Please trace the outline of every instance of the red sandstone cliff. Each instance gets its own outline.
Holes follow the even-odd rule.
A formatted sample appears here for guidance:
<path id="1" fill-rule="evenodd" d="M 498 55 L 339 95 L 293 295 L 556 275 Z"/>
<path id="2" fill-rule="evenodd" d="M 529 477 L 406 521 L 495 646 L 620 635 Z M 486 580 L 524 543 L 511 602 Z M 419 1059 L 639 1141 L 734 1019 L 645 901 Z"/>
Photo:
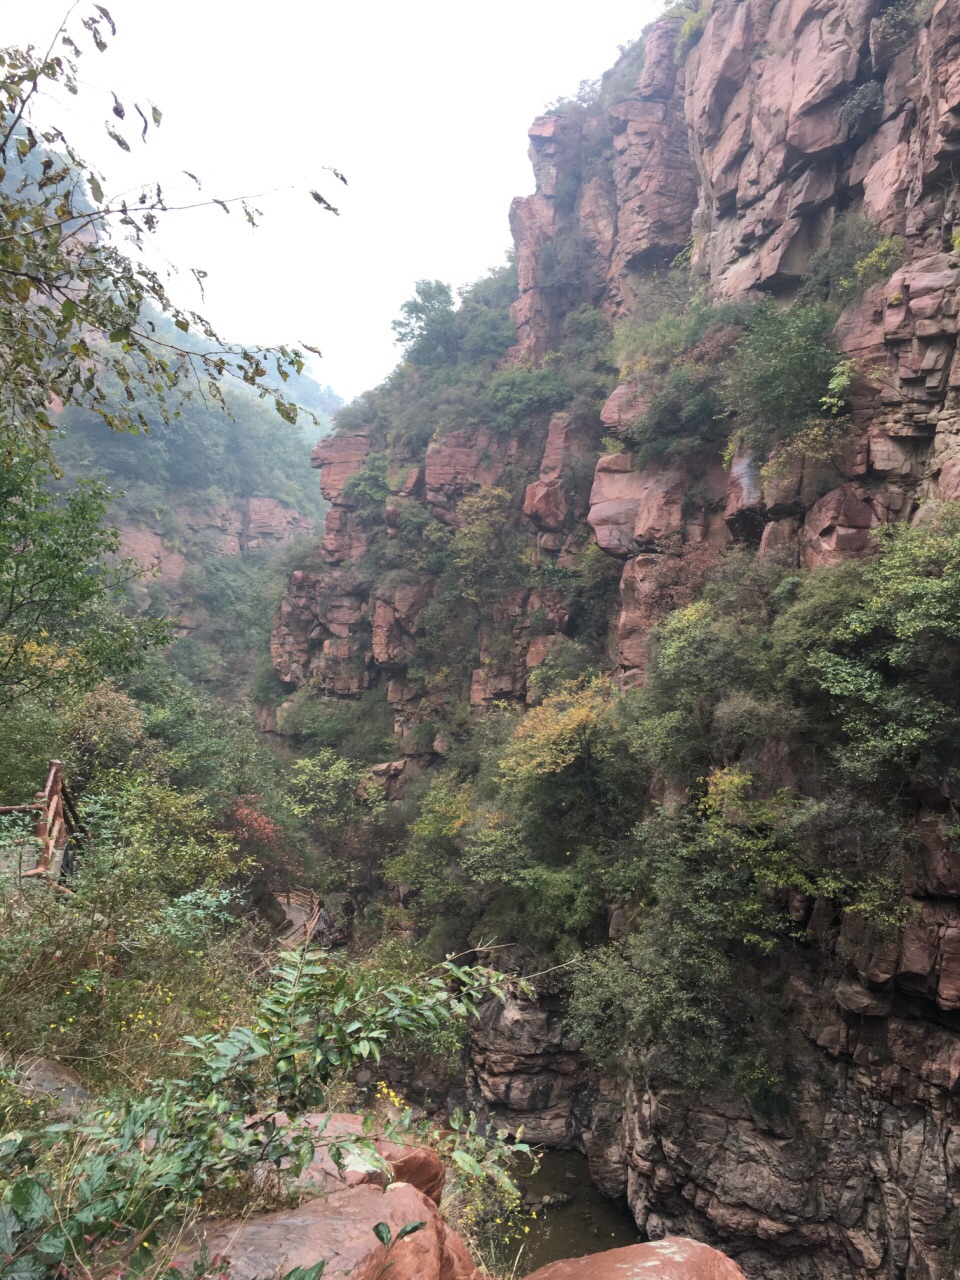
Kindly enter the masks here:
<path id="1" fill-rule="evenodd" d="M 118 512 L 121 555 L 135 560 L 148 574 L 134 589 L 142 607 L 153 590 L 161 592 L 165 612 L 174 620 L 179 636 L 206 637 L 212 620 L 203 600 L 203 572 L 213 559 L 237 557 L 280 548 L 296 538 L 313 535 L 314 521 L 289 505 L 274 498 L 254 497 L 226 501 L 184 500 L 172 508 L 172 518 L 158 525 L 136 511 L 125 511 L 122 503 Z M 202 582 L 198 591 L 198 571 Z"/>
<path id="2" fill-rule="evenodd" d="M 953 237 L 960 226 L 960 0 L 942 0 L 920 12 L 918 31 L 891 40 L 881 0 L 715 0 L 695 46 L 675 65 L 679 20 L 662 20 L 649 32 L 642 69 L 603 115 L 541 116 L 529 132 L 537 190 L 510 210 L 520 275 L 513 360 L 539 360 L 557 345 L 566 313 L 586 302 L 614 317 L 632 314 L 646 273 L 691 244 L 693 267 L 719 298 L 760 291 L 789 299 L 842 209 L 857 209 L 907 241 L 906 265 L 843 312 L 835 333 L 840 346 L 874 373 L 860 382 L 852 408 L 859 436 L 829 486 L 808 462 L 765 486 L 749 453 L 640 467 L 628 450 L 596 459 L 602 435 L 629 424 L 634 389 L 618 386 L 596 422 L 535 421 L 515 440 L 464 427 L 434 439 L 421 458 L 397 457 L 396 497 L 381 514 L 388 532 L 405 504 L 421 504 L 450 526 L 465 495 L 519 470 L 525 475 L 514 517 L 536 562 L 564 567 L 586 535 L 623 567 L 616 629 L 622 679 L 642 679 L 647 632 L 668 608 L 687 599 L 719 553 L 736 543 L 810 567 L 864 554 L 879 523 L 916 518 L 921 501 L 960 498 L 960 364 L 955 360 L 960 264 Z M 795 902 L 797 925 L 847 964 L 848 976 L 823 979 L 802 962 L 790 976 L 784 998 L 808 1045 L 791 1117 L 764 1117 L 733 1096 L 698 1097 L 658 1085 L 655 1072 L 629 1086 L 577 1079 L 581 1067 L 553 1021 L 530 1009 L 483 1024 L 476 1045 L 478 1090 L 487 1104 L 561 1142 L 585 1144 L 601 1185 L 625 1196 L 651 1237 L 678 1230 L 720 1242 L 756 1280 L 946 1280 L 960 1273 L 960 872 L 942 837 L 946 800 L 927 796 L 919 824 L 928 854 L 910 889 L 913 916 L 894 947 L 873 955 L 826 903 Z M 322 546 L 328 569 L 292 578 L 274 633 L 274 662 L 283 681 L 346 696 L 380 682 L 395 709 L 404 753 L 417 753 L 410 731 L 428 696 L 406 672 L 418 617 L 433 593 L 428 573 L 400 587 L 361 585 L 353 569 L 370 533 L 343 490 L 372 447 L 363 430 L 323 442 L 314 455 L 331 509 Z M 526 699 L 526 677 L 568 625 L 569 601 L 533 589 L 505 596 L 481 641 L 482 664 L 472 673 L 470 703 Z M 875 85 L 876 114 L 867 135 L 850 137 L 848 99 L 867 83 Z M 575 280 L 544 271 L 545 260 L 573 244 L 579 260 Z"/>

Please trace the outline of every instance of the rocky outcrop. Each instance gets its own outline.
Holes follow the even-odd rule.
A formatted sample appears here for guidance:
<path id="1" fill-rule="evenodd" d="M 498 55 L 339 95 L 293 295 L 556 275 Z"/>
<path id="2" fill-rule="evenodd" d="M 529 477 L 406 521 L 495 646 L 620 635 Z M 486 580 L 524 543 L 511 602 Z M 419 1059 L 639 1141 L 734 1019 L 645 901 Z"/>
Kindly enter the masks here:
<path id="1" fill-rule="evenodd" d="M 480 625 L 479 634 L 481 666 L 472 671 L 469 699 L 472 707 L 482 708 L 500 701 L 523 701 L 527 696 L 529 672 L 547 658 L 555 636 L 563 632 L 569 617 L 562 593 L 548 588 L 534 588 L 511 592 L 493 606 L 490 625 Z M 509 636 L 509 649 L 502 643 Z"/>
<path id="2" fill-rule="evenodd" d="M 355 695 L 369 686 L 372 654 L 360 625 L 369 618 L 369 593 L 347 569 L 318 574 L 297 570 L 291 575 L 271 637 L 271 656 L 274 668 L 282 681 L 294 687 L 310 685 L 333 697 Z"/>
<path id="3" fill-rule="evenodd" d="M 960 862 L 943 841 L 941 826 L 931 814 L 922 830 L 929 854 L 917 872 L 918 890 L 940 897 L 912 899 L 906 924 L 893 936 L 874 943 L 855 917 L 840 917 L 827 902 L 797 902 L 791 909 L 807 937 L 784 985 L 783 1006 L 793 1027 L 793 1078 L 788 1097 L 761 1111 L 735 1091 L 687 1092 L 659 1081 L 655 1054 L 617 1080 L 597 1078 L 581 1062 L 576 1043 L 563 1033 L 562 1005 L 555 996 L 510 999 L 504 1008 L 485 1007 L 472 1039 L 478 1101 L 509 1128 L 531 1125 L 539 1140 L 586 1151 L 595 1180 L 611 1196 L 625 1197 L 638 1224 L 653 1240 L 671 1231 L 710 1241 L 735 1258 L 748 1277 L 760 1280 L 952 1280 L 960 1261 L 958 1177 L 960 1173 L 960 1027 Z M 838 961 L 832 974 L 820 974 L 816 952 L 821 945 L 832 946 Z"/>
<path id="4" fill-rule="evenodd" d="M 836 331 L 839 344 L 871 372 L 855 395 L 854 416 L 863 436 L 848 452 L 839 488 L 820 467 L 796 475 L 794 491 L 763 492 L 750 459 L 740 453 L 732 462 L 724 505 L 729 533 L 769 554 L 814 566 L 869 552 L 871 530 L 883 522 L 912 517 L 921 499 L 952 496 L 957 489 L 957 413 L 950 379 L 955 341 L 959 258 L 942 247 L 957 213 L 956 196 L 932 181 L 958 146 L 960 124 L 953 116 L 953 61 L 960 13 L 940 2 L 928 27 L 921 25 L 911 49 L 883 49 L 879 6 L 868 3 L 830 6 L 718 2 L 712 6 L 700 40 L 685 62 L 685 112 L 698 179 L 694 261 L 720 295 L 739 296 L 749 289 L 789 290 L 827 239 L 838 207 L 854 199 L 888 231 L 907 236 L 912 258 L 885 286 L 876 286 L 842 316 Z M 677 515 L 650 523 L 651 545 L 644 547 L 630 523 L 647 495 L 664 487 L 662 469 L 633 470 L 622 455 L 599 463 L 589 518 L 601 547 L 617 555 L 645 552 L 623 574 L 621 662 L 628 677 L 642 670 L 644 625 L 637 616 L 651 560 L 664 534 L 691 541 L 692 525 Z M 635 392 L 626 384 L 610 398 L 602 416 L 615 431 L 628 427 L 638 411 Z M 877 99 L 876 117 L 857 146 L 850 143 L 854 106 Z M 609 297 L 622 298 L 622 286 L 613 286 Z"/>
<path id="5" fill-rule="evenodd" d="M 199 554 L 231 557 L 273 546 L 280 546 L 298 537 L 312 535 L 314 522 L 295 509 L 273 498 L 243 498 L 231 503 L 180 504 L 173 511 L 185 534 L 179 538 L 162 530 L 126 523 L 120 525 L 121 551 L 155 575 L 164 586 L 176 587 L 184 575 L 194 544 Z"/>
<path id="6" fill-rule="evenodd" d="M 205 1220 L 193 1227 L 171 1264 L 188 1272 L 203 1255 L 229 1266 L 230 1275 L 246 1280 L 324 1264 L 323 1275 L 338 1280 L 377 1280 L 387 1272 L 403 1280 L 482 1280 L 463 1241 L 444 1221 L 439 1211 L 445 1178 L 443 1162 L 431 1148 L 394 1142 L 372 1131 L 360 1115 L 317 1113 L 297 1117 L 296 1127 L 315 1130 L 317 1146 L 313 1159 L 295 1181 L 303 1202 L 291 1209 L 254 1213 L 235 1220 Z M 648 1275 L 656 1265 L 656 1275 L 667 1280 L 743 1280 L 742 1273 L 730 1259 L 697 1241 L 674 1238 L 657 1243 L 607 1251 L 587 1260 L 557 1263 L 533 1273 L 538 1277 L 577 1277 L 603 1279 L 624 1274 Z M 330 1141 L 373 1142 L 390 1172 L 354 1161 L 342 1170 L 327 1153 Z M 282 1112 L 274 1118 L 282 1126 L 292 1123 Z"/>
<path id="7" fill-rule="evenodd" d="M 815 0 L 717 0 L 693 22 L 699 34 L 680 64 L 675 55 L 680 19 L 658 21 L 601 86 L 599 106 L 538 117 L 529 133 L 536 192 L 514 202 L 511 213 L 519 276 L 514 359 L 538 361 L 558 344 L 565 316 L 583 302 L 616 317 L 638 309 L 651 265 L 668 262 L 689 242 L 694 270 L 720 299 L 761 291 L 790 298 L 816 251 L 826 245 L 840 210 L 860 211 L 906 241 L 908 261 L 887 283 L 874 286 L 839 319 L 836 340 L 860 365 L 852 412 L 859 433 L 837 468 L 801 463 L 781 481 L 761 480 L 755 460 L 740 451 L 725 476 L 718 458 L 639 468 L 628 451 L 600 458 L 586 514 L 570 483 L 596 448 L 600 425 L 622 434 L 645 408 L 628 382 L 610 396 L 596 425 L 553 419 L 541 462 L 518 438 L 464 425 L 435 435 L 420 458 L 393 456 L 390 465 L 409 474 L 384 516 L 389 536 L 395 536 L 405 502 L 423 502 L 433 516 L 454 527 L 463 496 L 526 470 L 523 511 L 536 533 L 537 551 L 569 567 L 575 544 L 570 537 L 584 514 L 600 548 L 627 561 L 619 626 L 625 679 L 640 674 L 646 623 L 642 616 L 656 557 L 680 544 L 740 542 L 768 555 L 811 566 L 869 552 L 872 529 L 889 520 L 912 519 L 921 501 L 960 494 L 960 371 L 954 370 L 960 258 L 951 239 L 960 222 L 960 193 L 948 175 L 960 148 L 960 95 L 956 77 L 960 0 L 938 0 L 930 14 L 920 5 L 858 0 L 823 6 Z M 281 677 L 292 685 L 309 678 L 328 691 L 355 692 L 368 685 L 367 666 L 399 673 L 409 653 L 409 631 L 385 591 L 360 599 L 346 576 L 326 575 L 285 602 L 275 649 Z M 324 440 L 314 455 L 331 508 L 323 541 L 324 556 L 334 567 L 354 563 L 366 553 L 369 533 L 343 489 L 373 448 L 367 428 Z M 474 677 L 474 705 L 524 693 L 504 669 Z M 319 600 L 328 596 L 358 634 L 373 626 L 377 639 L 345 643 Z"/>
<path id="8" fill-rule="evenodd" d="M 652 263 L 668 261 L 686 245 L 697 200 L 697 181 L 683 109 L 684 71 L 676 65 L 673 54 L 680 23 L 669 19 L 652 28 L 636 80 L 623 100 L 612 104 L 603 119 L 582 121 L 577 115 L 539 117 L 530 129 L 530 154 L 536 181 L 536 194 L 513 201 L 510 226 L 518 252 L 519 298 L 513 313 L 517 328 L 516 359 L 539 359 L 556 343 L 564 313 L 576 303 L 601 301 L 612 310 L 624 309 L 631 295 L 634 275 Z M 581 259 L 577 273 L 573 269 L 574 259 Z"/>
<path id="9" fill-rule="evenodd" d="M 369 513 L 361 518 L 347 484 L 371 454 L 370 436 L 361 431 L 326 439 L 312 454 L 313 465 L 320 469 L 322 493 L 331 503 L 321 547 L 326 569 L 292 573 L 270 640 L 273 665 L 282 681 L 296 689 L 307 685 L 326 696 L 353 696 L 380 682 L 394 711 L 403 751 L 432 755 L 431 750 L 414 746 L 416 724 L 429 716 L 430 704 L 405 675 L 413 658 L 422 612 L 434 594 L 435 578 L 427 571 L 394 571 L 372 586 L 354 570 L 357 561 L 367 553 L 374 526 Z M 589 479 L 597 453 L 599 426 L 573 422 L 568 414 L 557 414 L 520 438 L 470 429 L 442 433 L 427 443 L 422 463 L 407 457 L 393 459 L 391 494 L 377 520 L 388 540 L 396 537 L 402 518 L 418 509 L 452 529 L 460 527 L 462 499 L 522 474 L 540 476 L 525 489 L 525 500 L 514 517 L 531 543 L 531 555 L 569 556 L 577 523 L 586 514 Z M 553 638 L 568 625 L 569 611 L 561 592 L 544 587 L 507 591 L 478 630 L 480 664 L 463 694 L 477 710 L 504 700 L 525 701 L 530 671 L 547 657 Z M 447 698 L 450 691 L 440 688 L 436 697 Z M 389 773 L 391 787 L 401 779 Z"/>
<path id="10" fill-rule="evenodd" d="M 298 1266 L 309 1268 L 324 1261 L 324 1276 L 374 1280 L 386 1272 L 411 1280 L 481 1280 L 461 1239 L 446 1226 L 438 1211 L 445 1178 L 444 1164 L 431 1148 L 393 1141 L 365 1125 L 363 1116 L 344 1113 L 299 1115 L 295 1126 L 314 1131 L 317 1145 L 313 1158 L 295 1182 L 300 1194 L 314 1196 L 295 1208 L 271 1213 L 258 1213 L 233 1221 L 200 1222 L 190 1243 L 179 1254 L 174 1265 L 189 1269 L 202 1249 L 229 1261 L 230 1275 L 250 1278 L 287 1273 Z M 330 1158 L 328 1147 L 332 1141 L 372 1142 L 390 1171 L 354 1163 L 343 1170 Z M 381 1222 L 391 1229 L 387 1245 L 373 1230 Z M 421 1227 L 404 1240 L 399 1234 L 415 1222 Z M 291 1123 L 282 1112 L 274 1118 L 282 1127 Z"/>
<path id="11" fill-rule="evenodd" d="M 557 550 L 563 541 L 557 536 L 569 528 L 572 520 L 583 520 L 587 507 L 582 490 L 578 492 L 578 481 L 585 466 L 592 463 L 596 455 L 595 433 L 582 423 L 574 424 L 568 413 L 554 415 L 550 422 L 537 480 L 527 486 L 524 497 L 523 512 L 542 533 L 538 539 L 538 547 Z"/>
<path id="12" fill-rule="evenodd" d="M 417 581 L 379 587 L 374 600 L 372 616 L 372 652 L 375 662 L 383 669 L 403 669 L 413 655 L 413 642 L 416 635 L 419 616 L 432 594 L 433 581 L 429 575 L 421 575 Z"/>
<path id="13" fill-rule="evenodd" d="M 558 1148 L 572 1148 L 578 1144 L 576 1116 L 582 1091 L 592 1088 L 592 1082 L 584 1078 L 578 1046 L 563 1030 L 564 1006 L 558 998 L 534 1000 L 515 994 L 505 1001 L 486 1001 L 481 1007 L 479 1020 L 471 1029 L 472 1084 L 479 1103 L 514 1131 L 523 1126 L 525 1140 Z"/>
<path id="14" fill-rule="evenodd" d="M 120 555 L 135 561 L 147 572 L 144 580 L 131 586 L 134 597 L 141 607 L 148 605 L 151 586 L 161 590 L 164 606 L 182 636 L 202 626 L 207 614 L 193 587 L 188 569 L 201 566 L 211 557 L 237 557 L 283 546 L 298 537 L 313 535 L 315 522 L 294 508 L 271 497 L 249 497 L 226 502 L 181 502 L 172 510 L 177 529 L 142 524 L 138 513 L 119 518 Z"/>
<path id="15" fill-rule="evenodd" d="M 683 67 L 677 65 L 674 53 L 681 22 L 669 18 L 652 27 L 646 45 L 643 68 L 628 100 L 612 105 L 607 116 L 613 133 L 612 169 L 616 192 L 617 233 L 610 260 L 611 299 L 622 305 L 629 296 L 625 288 L 632 273 L 649 264 L 668 260 L 686 246 L 697 198 L 697 180 L 683 113 L 685 75 Z"/>
<path id="16" fill-rule="evenodd" d="M 186 561 L 181 553 L 165 544 L 162 534 L 158 531 L 125 525 L 120 530 L 120 552 L 123 557 L 136 561 L 151 577 L 159 580 L 162 585 L 172 588 L 178 586 L 186 569 Z"/>
<path id="17" fill-rule="evenodd" d="M 366 432 L 326 437 L 312 452 L 311 465 L 320 471 L 320 489 L 331 508 L 326 517 L 321 552 L 329 568 L 319 572 L 296 570 L 290 577 L 271 636 L 271 660 L 280 680 L 293 687 L 312 686 L 330 696 L 354 696 L 369 686 L 373 660 L 369 631 L 371 607 L 368 590 L 351 570 L 350 563 L 366 553 L 368 538 L 346 484 L 360 470 L 372 449 Z"/>
<path id="18" fill-rule="evenodd" d="M 489 431 L 468 430 L 449 432 L 430 442 L 426 450 L 424 470 L 425 501 L 435 516 L 449 524 L 457 524 L 456 509 L 458 500 L 468 493 L 497 485 L 508 462 L 517 457 L 517 440 L 492 435 Z"/>

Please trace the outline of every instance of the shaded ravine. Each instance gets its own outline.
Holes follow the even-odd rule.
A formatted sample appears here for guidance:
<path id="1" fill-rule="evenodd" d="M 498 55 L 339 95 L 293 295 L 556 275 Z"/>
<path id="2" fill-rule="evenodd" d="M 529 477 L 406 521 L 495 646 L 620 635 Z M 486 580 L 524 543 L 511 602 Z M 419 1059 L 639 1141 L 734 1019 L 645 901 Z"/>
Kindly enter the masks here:
<path id="1" fill-rule="evenodd" d="M 548 1150 L 543 1154 L 538 1172 L 522 1182 L 524 1199 L 532 1205 L 537 1216 L 532 1220 L 520 1261 L 523 1274 L 557 1260 L 580 1257 L 639 1242 L 641 1238 L 633 1219 L 627 1210 L 602 1195 L 591 1179 L 586 1157 L 577 1151 Z"/>

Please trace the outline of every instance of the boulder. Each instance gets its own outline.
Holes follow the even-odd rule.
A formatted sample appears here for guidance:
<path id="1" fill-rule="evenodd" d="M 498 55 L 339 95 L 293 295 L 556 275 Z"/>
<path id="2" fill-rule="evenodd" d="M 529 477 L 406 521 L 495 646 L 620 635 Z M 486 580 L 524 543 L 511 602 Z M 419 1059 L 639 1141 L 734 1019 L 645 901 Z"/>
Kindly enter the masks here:
<path id="1" fill-rule="evenodd" d="M 745 1280 L 743 1271 L 730 1257 L 700 1242 L 675 1235 L 661 1240 L 629 1246 L 575 1259 L 558 1261 L 530 1273 L 525 1280 Z"/>
<path id="2" fill-rule="evenodd" d="M 886 495 L 870 491 L 862 484 L 848 483 L 830 492 L 817 502 L 808 513 L 801 532 L 801 548 L 802 562 L 806 568 L 835 564 L 846 559 L 862 557 L 871 547 L 871 530 L 891 517 Z"/>
<path id="3" fill-rule="evenodd" d="M 208 1221 L 197 1226 L 190 1241 L 171 1264 L 188 1274 L 204 1248 L 211 1257 L 229 1261 L 230 1280 L 256 1280 L 325 1262 L 323 1280 L 377 1280 L 386 1273 L 393 1280 L 481 1280 L 461 1240 L 445 1226 L 434 1203 L 409 1184 L 394 1183 L 384 1191 L 371 1185 L 361 1185 L 306 1202 L 297 1208 L 225 1221 Z M 385 1222 L 395 1242 L 402 1228 L 418 1221 L 424 1226 L 388 1249 L 376 1238 L 374 1226 Z"/>
<path id="4" fill-rule="evenodd" d="M 68 1112 L 76 1111 L 83 1103 L 93 1100 L 93 1095 L 85 1089 L 77 1072 L 68 1065 L 51 1058 L 29 1056 L 15 1060 L 8 1054 L 0 1052 L 0 1066 L 12 1069 L 18 1090 L 28 1097 L 42 1097 L 61 1110 Z"/>
<path id="5" fill-rule="evenodd" d="M 587 519 L 593 529 L 599 546 L 611 554 L 626 556 L 634 542 L 651 542 L 679 532 L 683 525 L 683 506 L 690 480 L 679 468 L 654 465 L 637 471 L 632 454 L 622 453 L 602 457 L 597 463 Z"/>

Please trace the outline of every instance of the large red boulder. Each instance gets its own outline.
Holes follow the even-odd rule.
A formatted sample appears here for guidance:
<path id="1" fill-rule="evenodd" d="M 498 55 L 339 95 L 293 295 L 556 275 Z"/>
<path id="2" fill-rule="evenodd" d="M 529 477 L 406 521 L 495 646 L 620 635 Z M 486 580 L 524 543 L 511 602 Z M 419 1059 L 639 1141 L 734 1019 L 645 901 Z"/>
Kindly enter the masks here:
<path id="1" fill-rule="evenodd" d="M 396 1182 L 385 1191 L 369 1184 L 349 1188 L 332 1195 L 316 1198 L 294 1209 L 255 1214 L 237 1220 L 206 1222 L 197 1227 L 194 1240 L 174 1260 L 174 1265 L 188 1274 L 205 1247 L 209 1256 L 229 1260 L 231 1280 L 254 1280 L 258 1277 L 281 1276 L 298 1267 L 309 1268 L 324 1260 L 323 1280 L 376 1280 L 385 1275 L 391 1280 L 481 1280 L 461 1240 L 445 1226 L 434 1203 L 410 1185 Z M 386 1222 L 394 1242 L 403 1228 L 419 1221 L 424 1227 L 386 1249 L 374 1232 L 375 1225 Z"/>
<path id="2" fill-rule="evenodd" d="M 669 1237 L 663 1240 L 624 1247 L 585 1257 L 552 1263 L 530 1274 L 526 1280 L 745 1280 L 744 1274 L 738 1265 L 726 1255 L 698 1241 L 679 1237 Z"/>

